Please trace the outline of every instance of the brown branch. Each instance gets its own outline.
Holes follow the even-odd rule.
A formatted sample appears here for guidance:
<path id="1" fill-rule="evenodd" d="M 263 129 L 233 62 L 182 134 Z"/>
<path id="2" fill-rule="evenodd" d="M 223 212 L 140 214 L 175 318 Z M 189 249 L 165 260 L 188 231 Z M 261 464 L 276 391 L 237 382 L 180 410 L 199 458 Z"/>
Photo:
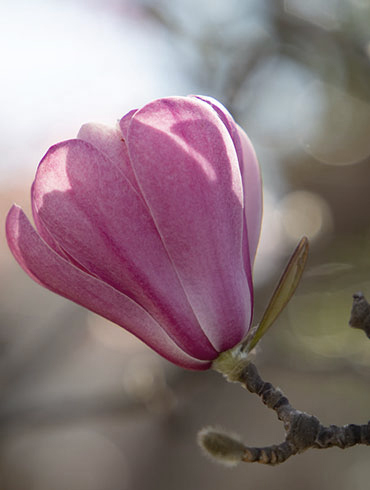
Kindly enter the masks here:
<path id="1" fill-rule="evenodd" d="M 319 419 L 304 412 L 299 411 L 292 407 L 285 395 L 271 384 L 262 380 L 254 364 L 248 362 L 242 369 L 238 370 L 232 381 L 239 382 L 252 393 L 257 394 L 265 405 L 276 412 L 278 419 L 283 422 L 286 433 L 285 440 L 281 444 L 258 448 L 245 446 L 233 437 L 210 428 L 201 430 L 199 437 L 199 443 L 208 453 L 220 461 L 227 464 L 235 464 L 240 461 L 274 465 L 284 462 L 291 456 L 302 452 L 310 448 L 324 449 L 336 446 L 342 449 L 348 448 L 357 444 L 370 445 L 370 420 L 367 424 L 361 425 L 352 424 L 341 426 L 331 425 L 327 428 L 321 424 Z"/>
<path id="2" fill-rule="evenodd" d="M 354 328 L 358 328 L 364 330 L 368 338 L 370 338 L 370 306 L 362 292 L 358 292 L 353 295 L 353 303 L 351 312 L 351 316 L 349 321 L 349 325 Z"/>

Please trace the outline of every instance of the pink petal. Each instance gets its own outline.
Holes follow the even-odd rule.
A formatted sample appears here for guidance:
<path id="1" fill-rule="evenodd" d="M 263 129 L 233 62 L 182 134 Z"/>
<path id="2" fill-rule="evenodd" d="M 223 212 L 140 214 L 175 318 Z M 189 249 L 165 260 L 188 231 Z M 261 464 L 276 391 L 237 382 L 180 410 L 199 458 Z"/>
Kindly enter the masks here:
<path id="1" fill-rule="evenodd" d="M 242 150 L 238 132 L 237 126 L 233 118 L 226 108 L 218 101 L 212 97 L 206 96 L 191 96 L 197 99 L 201 100 L 209 104 L 215 111 L 221 120 L 224 124 L 230 135 L 233 141 L 238 158 L 239 164 L 242 159 Z"/>
<path id="2" fill-rule="evenodd" d="M 101 281 L 83 272 L 62 258 L 46 245 L 32 227 L 28 219 L 19 207 L 13 205 L 8 214 L 6 224 L 6 229 L 8 244 L 14 256 L 24 270 L 37 282 L 50 290 L 79 304 L 123 327 L 135 335 L 160 354 L 172 362 L 183 367 L 199 370 L 210 368 L 210 363 L 199 361 L 188 356 L 176 346 L 154 319 L 142 308 L 127 296 Z"/>
<path id="3" fill-rule="evenodd" d="M 242 159 L 240 163 L 243 183 L 245 206 L 245 212 L 248 234 L 250 257 L 253 265 L 260 236 L 263 204 L 262 199 L 262 182 L 259 165 L 257 159 L 253 146 L 243 129 L 238 126 L 238 129 L 242 151 Z"/>
<path id="4" fill-rule="evenodd" d="M 117 166 L 93 146 L 81 140 L 71 140 L 52 147 L 39 165 L 34 184 L 32 198 L 36 214 L 58 244 L 70 257 L 93 275 L 131 298 L 145 309 L 160 324 L 179 347 L 190 355 L 199 359 L 213 359 L 218 355 L 201 329 L 181 286 L 144 201 Z"/>
<path id="5" fill-rule="evenodd" d="M 119 123 L 122 134 L 124 139 L 126 140 L 127 138 L 128 129 L 132 118 L 137 111 L 137 109 L 135 109 L 130 111 L 126 114 L 126 115 L 122 117 Z"/>
<path id="6" fill-rule="evenodd" d="M 245 334 L 250 324 L 251 310 L 251 289 L 244 270 L 242 246 L 243 232 L 243 191 L 238 161 L 233 142 L 226 128 L 215 112 L 207 103 L 192 98 L 174 97 L 154 101 L 135 113 L 131 120 L 127 140 L 131 162 L 144 198 L 151 212 L 164 244 L 191 305 L 202 327 L 217 350 L 223 351 L 235 345 Z"/>
<path id="7" fill-rule="evenodd" d="M 120 168 L 125 176 L 130 182 L 136 190 L 138 190 L 136 180 L 128 156 L 127 147 L 123 138 L 121 131 L 118 127 L 114 128 L 101 124 L 91 123 L 82 125 L 77 137 L 91 144 L 112 161 L 117 168 Z"/>
<path id="8" fill-rule="evenodd" d="M 36 228 L 39 234 L 44 241 L 57 253 L 66 260 L 70 260 L 68 256 L 65 252 L 59 245 L 53 237 L 39 216 L 36 209 L 35 205 L 35 201 L 31 199 L 32 213 Z M 34 182 L 31 188 L 31 197 L 34 192 Z"/>
<path id="9" fill-rule="evenodd" d="M 225 125 L 233 141 L 238 157 L 243 183 L 245 213 L 250 261 L 246 266 L 247 271 L 253 265 L 259 240 L 260 234 L 262 215 L 262 183 L 259 166 L 255 152 L 249 138 L 240 126 L 236 124 L 232 116 L 222 104 L 212 97 L 202 96 L 195 96 L 195 97 L 208 103 L 216 112 Z"/>

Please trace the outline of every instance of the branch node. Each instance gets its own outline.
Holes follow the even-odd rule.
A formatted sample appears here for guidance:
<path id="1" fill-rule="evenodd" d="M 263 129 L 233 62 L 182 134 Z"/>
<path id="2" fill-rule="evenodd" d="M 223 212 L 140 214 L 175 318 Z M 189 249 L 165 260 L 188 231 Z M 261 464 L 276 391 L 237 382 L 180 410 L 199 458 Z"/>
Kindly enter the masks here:
<path id="1" fill-rule="evenodd" d="M 288 425 L 288 432 L 286 438 L 297 450 L 297 452 L 301 452 L 313 446 L 319 433 L 321 426 L 320 421 L 315 417 L 304 412 L 294 411 L 294 412 Z"/>

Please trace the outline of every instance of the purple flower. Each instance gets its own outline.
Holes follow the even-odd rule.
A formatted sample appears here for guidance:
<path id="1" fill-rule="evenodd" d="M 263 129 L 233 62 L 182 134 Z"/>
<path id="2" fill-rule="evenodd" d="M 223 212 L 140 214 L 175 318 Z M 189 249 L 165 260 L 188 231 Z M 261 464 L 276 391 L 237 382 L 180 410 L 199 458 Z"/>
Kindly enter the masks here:
<path id="1" fill-rule="evenodd" d="M 14 205 L 9 212 L 6 226 L 9 247 L 22 268 L 39 284 L 118 324 L 135 335 L 160 354 L 177 365 L 198 370 L 207 369 L 220 353 L 233 347 L 244 337 L 250 327 L 253 304 L 252 268 L 260 232 L 262 206 L 259 168 L 253 148 L 247 136 L 218 102 L 210 98 L 193 96 L 158 99 L 124 116 L 116 129 L 94 124 L 83 125 L 77 138 L 59 143 L 49 149 L 39 165 L 31 192 L 32 205 L 36 231 L 20 208 Z"/>

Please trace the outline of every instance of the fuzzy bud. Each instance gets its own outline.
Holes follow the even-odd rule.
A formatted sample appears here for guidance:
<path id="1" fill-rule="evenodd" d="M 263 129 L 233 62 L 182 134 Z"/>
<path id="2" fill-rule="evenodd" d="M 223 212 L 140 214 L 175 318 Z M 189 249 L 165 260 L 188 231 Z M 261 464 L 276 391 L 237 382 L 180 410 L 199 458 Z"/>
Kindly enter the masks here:
<path id="1" fill-rule="evenodd" d="M 243 458 L 245 450 L 244 444 L 238 440 L 238 436 L 234 434 L 227 434 L 226 432 L 222 432 L 212 427 L 204 427 L 198 434 L 198 443 L 208 456 L 209 456 L 218 462 L 229 467 L 237 465 Z"/>

